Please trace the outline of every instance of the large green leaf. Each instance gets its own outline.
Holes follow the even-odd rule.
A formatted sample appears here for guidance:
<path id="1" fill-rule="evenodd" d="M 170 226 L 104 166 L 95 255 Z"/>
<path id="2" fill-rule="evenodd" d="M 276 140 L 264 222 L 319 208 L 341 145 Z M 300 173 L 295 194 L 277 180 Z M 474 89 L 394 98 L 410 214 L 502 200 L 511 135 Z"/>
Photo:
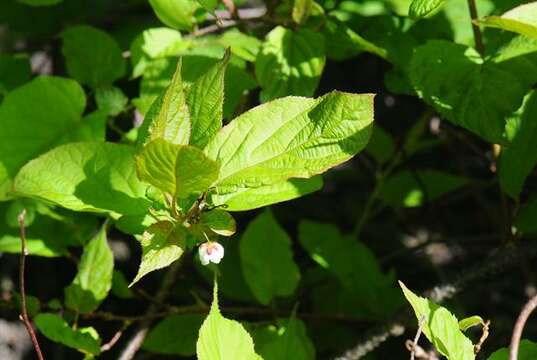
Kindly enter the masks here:
<path id="1" fill-rule="evenodd" d="M 209 314 L 202 324 L 196 346 L 197 352 L 197 358 L 200 360 L 228 360 L 232 359 L 251 360 L 263 360 L 255 351 L 252 339 L 248 333 L 239 322 L 228 319 L 222 316 L 218 304 L 218 288 L 215 281 L 213 296 L 213 300 Z"/>
<path id="2" fill-rule="evenodd" d="M 531 2 L 526 4 L 520 5 L 508 11 L 500 16 L 489 16 L 480 20 L 479 23 L 485 26 L 497 28 L 518 33 L 532 38 L 537 39 L 537 2 Z"/>
<path id="3" fill-rule="evenodd" d="M 92 355 L 99 355 L 101 341 L 98 335 L 94 329 L 90 327 L 84 328 L 74 329 L 67 324 L 60 316 L 49 313 L 41 313 L 35 319 L 35 323 L 40 332 L 49 339 L 75 349 L 85 354 Z"/>
<path id="4" fill-rule="evenodd" d="M 93 27 L 85 25 L 78 25 L 64 30 L 61 35 L 63 42 L 62 52 L 66 59 L 67 70 L 70 76 L 76 79 L 81 83 L 94 88 L 105 85 L 109 85 L 124 75 L 126 70 L 126 61 L 122 56 L 122 52 L 118 44 L 108 33 Z"/>
<path id="5" fill-rule="evenodd" d="M 111 288 L 114 263 L 113 254 L 107 242 L 106 228 L 104 225 L 96 236 L 84 247 L 84 251 L 80 262 L 78 266 L 78 272 L 73 281 L 69 286 L 65 288 L 65 303 L 67 307 L 81 313 L 85 313 L 94 311 L 106 297 Z"/>
<path id="6" fill-rule="evenodd" d="M 192 356 L 196 354 L 196 342 L 200 328 L 204 320 L 204 315 L 200 314 L 186 314 L 184 315 L 173 315 L 166 318 L 157 324 L 149 333 L 143 344 L 143 349 L 154 353 L 171 355 Z"/>
<path id="7" fill-rule="evenodd" d="M 401 298 L 396 287 L 393 273 L 385 274 L 381 271 L 380 265 L 371 250 L 350 236 L 342 236 L 336 226 L 308 221 L 302 221 L 299 225 L 299 239 L 300 243 L 310 255 L 312 259 L 335 276 L 347 291 L 353 295 L 355 306 L 365 313 L 376 315 L 389 315 L 401 305 Z"/>
<path id="8" fill-rule="evenodd" d="M 142 257 L 138 272 L 136 276 L 129 286 L 132 286 L 148 273 L 168 266 L 172 263 L 180 258 L 184 251 L 185 246 L 186 230 L 180 225 L 176 225 L 168 221 L 160 221 L 150 226 L 143 234 L 140 241 L 142 249 Z"/>
<path id="9" fill-rule="evenodd" d="M 208 190 L 211 185 L 218 177 L 218 163 L 209 159 L 202 151 L 194 147 L 186 145 L 174 145 L 162 139 L 156 139 L 145 145 L 141 152 L 136 156 L 136 166 L 138 175 L 141 180 L 145 181 L 167 193 L 175 197 L 186 198 L 193 194 L 199 194 Z"/>
<path id="10" fill-rule="evenodd" d="M 99 142 L 82 142 L 62 145 L 31 161 L 21 169 L 15 180 L 15 192 L 21 195 L 42 199 L 75 211 L 95 211 L 100 212 L 107 211 L 127 215 L 139 215 L 145 213 L 150 203 L 145 197 L 146 186 L 136 176 L 134 160 L 134 149 L 129 146 L 119 144 Z"/>
<path id="11" fill-rule="evenodd" d="M 245 187 L 256 187 L 275 184 L 294 177 L 307 178 L 322 172 L 349 159 L 365 147 L 369 139 L 373 117 L 373 96 L 368 94 L 361 95 L 338 92 L 332 92 L 317 99 L 311 99 L 299 97 L 288 97 L 272 101 L 254 108 L 240 116 L 227 125 L 207 144 L 205 151 L 209 157 L 220 162 L 221 166 L 219 178 L 215 184 L 220 195 L 237 191 Z"/>
<path id="12" fill-rule="evenodd" d="M 522 190 L 525 180 L 537 163 L 537 152 L 533 150 L 537 140 L 537 121 L 535 121 L 537 114 L 537 93 L 533 90 L 525 99 L 523 105 L 513 116 L 508 119 L 506 129 L 507 135 L 510 141 L 510 145 L 503 148 L 501 154 L 499 162 L 499 178 L 502 189 L 513 198 L 517 198 Z"/>
<path id="13" fill-rule="evenodd" d="M 281 324 L 280 328 L 276 328 L 272 327 L 272 336 L 268 337 L 268 340 L 258 347 L 260 355 L 266 360 L 294 359 L 295 360 L 311 360 L 315 359 L 315 348 L 312 342 L 308 337 L 305 324 L 293 316 Z"/>
<path id="14" fill-rule="evenodd" d="M 10 92 L 5 98 L 0 107 L 0 200 L 6 198 L 12 184 L 12 180 L 21 166 L 28 161 L 60 144 L 70 141 L 81 139 L 80 127 L 86 126 L 81 116 L 86 104 L 85 96 L 82 88 L 73 80 L 55 77 L 38 77 L 32 81 Z"/>
<path id="15" fill-rule="evenodd" d="M 409 9 L 409 15 L 416 18 L 421 18 L 426 16 L 430 14 L 441 6 L 447 0 L 412 0 Z"/>
<path id="16" fill-rule="evenodd" d="M 519 351 L 517 360 L 532 360 L 537 358 L 537 343 L 531 341 L 526 339 L 522 339 L 519 346 Z M 509 348 L 503 348 L 498 350 L 491 354 L 488 360 L 509 360 Z"/>
<path id="17" fill-rule="evenodd" d="M 31 66 L 28 57 L 23 56 L 0 54 L 0 101 L 1 103 L 2 96 L 11 90 L 29 81 L 31 77 Z"/>
<path id="18" fill-rule="evenodd" d="M 234 192 L 222 195 L 212 194 L 211 201 L 216 205 L 221 205 L 225 204 L 227 211 L 244 211 L 262 207 L 277 203 L 295 199 L 316 191 L 322 188 L 323 184 L 322 176 L 317 175 L 307 179 L 291 179 L 270 185 L 262 186 L 254 188 L 242 188 Z"/>
<path id="19" fill-rule="evenodd" d="M 159 19 L 167 26 L 181 30 L 191 30 L 194 24 L 194 13 L 200 6 L 196 1 L 188 0 L 148 0 L 151 6 Z"/>
<path id="20" fill-rule="evenodd" d="M 318 84 L 325 63 L 324 40 L 322 35 L 312 30 L 306 29 L 293 30 L 278 26 L 271 31 L 267 36 L 258 55 L 255 66 L 256 76 L 262 89 L 260 96 L 262 102 L 289 95 L 312 96 Z"/>
<path id="21" fill-rule="evenodd" d="M 171 82 L 164 92 L 153 103 L 147 113 L 143 123 L 140 128 L 137 142 L 138 148 L 152 140 L 159 139 L 163 139 L 168 141 L 173 144 L 188 144 L 191 132 L 190 113 L 186 101 L 181 72 L 181 61 L 179 61 Z"/>
<path id="22" fill-rule="evenodd" d="M 265 210 L 248 225 L 240 241 L 240 250 L 241 266 L 245 280 L 258 301 L 263 304 L 269 304 L 271 300 L 278 296 L 291 296 L 296 289 L 300 276 L 299 269 L 293 259 L 293 253 L 291 247 L 291 240 L 287 234 L 281 227 L 269 210 Z"/>
<path id="23" fill-rule="evenodd" d="M 507 68 L 491 62 L 484 62 L 474 49 L 442 40 L 433 40 L 424 45 L 417 48 L 411 61 L 410 78 L 419 96 L 432 105 L 445 117 L 452 122 L 465 128 L 492 142 L 499 143 L 505 143 L 504 137 L 505 117 L 517 109 L 530 86 L 519 78 Z"/>
<path id="24" fill-rule="evenodd" d="M 418 322 L 422 327 L 423 332 L 439 352 L 450 360 L 471 360 L 475 359 L 473 343 L 464 334 L 460 329 L 457 318 L 445 308 L 438 305 L 425 298 L 417 296 L 412 292 L 401 282 L 399 283 L 406 298 L 413 308 Z"/>

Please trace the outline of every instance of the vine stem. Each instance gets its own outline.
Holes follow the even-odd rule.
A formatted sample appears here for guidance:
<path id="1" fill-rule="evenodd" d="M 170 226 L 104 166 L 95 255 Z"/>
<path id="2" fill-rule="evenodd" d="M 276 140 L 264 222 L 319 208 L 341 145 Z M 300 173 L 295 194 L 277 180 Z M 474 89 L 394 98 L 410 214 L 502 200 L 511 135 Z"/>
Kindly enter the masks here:
<path id="1" fill-rule="evenodd" d="M 476 21 L 478 19 L 478 15 L 476 3 L 476 0 L 468 0 L 468 4 L 470 13 L 470 15 L 472 22 L 472 27 L 475 43 L 476 48 L 477 50 L 480 54 L 482 57 L 484 54 L 484 47 L 482 39 L 482 35 L 478 24 Z"/>
<path id="2" fill-rule="evenodd" d="M 525 304 L 520 313 L 515 324 L 513 331 L 510 345 L 509 350 L 509 360 L 518 360 L 518 350 L 525 324 L 527 320 L 532 313 L 537 307 L 537 295 L 535 295 Z"/>
<path id="3" fill-rule="evenodd" d="M 26 211 L 24 208 L 18 216 L 18 219 L 20 231 L 21 245 L 21 252 L 19 268 L 19 287 L 21 299 L 21 310 L 20 319 L 24 324 L 30 337 L 36 353 L 39 360 L 44 360 L 44 358 L 32 324 L 27 313 L 25 281 L 25 260 L 28 253 L 26 242 L 25 225 Z"/>

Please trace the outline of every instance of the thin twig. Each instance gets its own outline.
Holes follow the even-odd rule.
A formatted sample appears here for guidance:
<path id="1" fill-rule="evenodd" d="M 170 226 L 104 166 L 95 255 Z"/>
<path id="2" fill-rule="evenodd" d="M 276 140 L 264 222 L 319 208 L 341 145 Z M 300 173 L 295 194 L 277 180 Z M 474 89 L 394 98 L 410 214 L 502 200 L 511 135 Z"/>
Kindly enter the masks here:
<path id="1" fill-rule="evenodd" d="M 484 46 L 483 44 L 481 32 L 479 26 L 476 22 L 478 18 L 477 8 L 475 0 L 468 0 L 468 4 L 470 13 L 470 16 L 472 20 L 472 27 L 475 43 L 476 48 L 477 50 L 480 54 L 482 57 L 484 54 Z"/>
<path id="2" fill-rule="evenodd" d="M 478 355 L 477 354 L 481 351 L 482 346 L 488 337 L 489 335 L 490 324 L 490 320 L 486 320 L 483 325 L 482 330 L 482 334 L 478 342 L 474 347 L 474 354 Z"/>
<path id="3" fill-rule="evenodd" d="M 18 219 L 20 231 L 21 245 L 21 251 L 19 271 L 19 283 L 21 299 L 21 310 L 20 319 L 24 324 L 29 334 L 36 353 L 39 360 L 44 360 L 44 358 L 31 322 L 28 315 L 26 301 L 25 278 L 25 259 L 28 254 L 26 244 L 25 223 L 26 211 L 24 208 L 20 214 L 19 213 Z"/>
<path id="4" fill-rule="evenodd" d="M 108 342 L 101 346 L 101 352 L 105 352 L 108 351 L 118 342 L 121 337 L 123 333 L 130 324 L 131 323 L 125 322 L 123 325 L 114 335 Z"/>
<path id="5" fill-rule="evenodd" d="M 433 352 L 429 352 L 425 351 L 422 347 L 417 344 L 414 344 L 411 340 L 407 340 L 405 343 L 406 348 L 414 354 L 415 354 L 416 358 L 422 360 L 439 360 L 437 355 Z"/>
<path id="6" fill-rule="evenodd" d="M 418 342 L 420 337 L 426 320 L 425 316 L 421 316 L 423 317 L 420 320 L 419 325 L 410 350 L 411 352 L 411 354 L 410 359 L 413 360 L 415 359 L 416 347 L 418 346 Z M 408 345 L 407 343 L 407 347 L 408 349 Z"/>
<path id="7" fill-rule="evenodd" d="M 527 320 L 531 314 L 537 307 L 537 295 L 535 295 L 525 304 L 520 313 L 514 327 L 513 331 L 510 345 L 509 350 L 509 360 L 518 360 L 518 350 L 525 324 Z"/>
<path id="8" fill-rule="evenodd" d="M 225 7 L 226 7 L 230 14 L 232 19 L 239 19 L 239 15 L 238 10 L 233 0 L 222 0 L 223 3 Z"/>

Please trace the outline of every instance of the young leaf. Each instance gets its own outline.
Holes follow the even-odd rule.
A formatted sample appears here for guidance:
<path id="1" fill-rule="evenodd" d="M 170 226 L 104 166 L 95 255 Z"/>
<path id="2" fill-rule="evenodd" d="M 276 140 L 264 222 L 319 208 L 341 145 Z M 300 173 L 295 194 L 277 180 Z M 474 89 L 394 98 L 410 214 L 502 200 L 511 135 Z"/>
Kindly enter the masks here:
<path id="1" fill-rule="evenodd" d="M 223 59 L 214 65 L 191 85 L 187 92 L 186 99 L 190 112 L 190 117 L 192 129 L 191 133 L 190 144 L 202 149 L 207 143 L 218 131 L 222 126 L 224 95 L 224 77 L 230 57 L 229 48 L 225 54 Z"/>
<path id="2" fill-rule="evenodd" d="M 522 339 L 519 346 L 518 360 L 532 360 L 537 358 L 537 343 L 531 341 L 526 339 Z M 487 360 L 509 360 L 509 348 L 503 348 L 494 352 Z"/>
<path id="3" fill-rule="evenodd" d="M 225 194 L 237 191 L 245 187 L 256 187 L 279 183 L 292 177 L 307 178 L 320 173 L 349 159 L 365 147 L 369 139 L 373 117 L 373 96 L 369 94 L 360 95 L 338 92 L 332 92 L 316 100 L 298 97 L 286 97 L 259 106 L 243 114 L 224 127 L 207 145 L 204 151 L 210 158 L 218 161 L 221 165 L 219 177 L 215 184 L 218 194 Z"/>
<path id="4" fill-rule="evenodd" d="M 181 72 L 181 60 L 179 60 L 177 67 L 170 84 L 165 91 L 153 103 L 147 113 L 143 123 L 139 130 L 137 144 L 138 148 L 152 140 L 159 139 L 163 139 L 168 141 L 173 144 L 184 145 L 188 144 L 191 131 L 191 126 L 190 115 L 186 100 Z"/>
<path id="5" fill-rule="evenodd" d="M 203 212 L 200 217 L 200 222 L 211 230 L 215 233 L 224 236 L 231 236 L 235 233 L 236 229 L 236 224 L 234 218 L 227 212 L 220 209 L 214 209 L 207 212 Z"/>
<path id="6" fill-rule="evenodd" d="M 465 331 L 474 326 L 478 325 L 482 325 L 485 323 L 483 319 L 479 316 L 476 315 L 469 317 L 463 319 L 458 322 L 459 323 L 459 327 L 461 331 Z"/>
<path id="7" fill-rule="evenodd" d="M 78 272 L 72 283 L 65 290 L 65 303 L 68 308 L 80 313 L 85 313 L 94 311 L 107 296 L 112 284 L 112 277 L 114 265 L 113 254 L 107 242 L 106 229 L 104 225 L 97 235 L 84 247 L 84 251 L 78 267 Z"/>
<path id="8" fill-rule="evenodd" d="M 299 268 L 294 261 L 291 246 L 291 240 L 287 234 L 276 221 L 270 210 L 265 210 L 249 224 L 240 240 L 240 250 L 241 266 L 245 280 L 256 298 L 261 304 L 269 304 L 271 300 L 277 296 L 291 296 L 296 289 L 300 276 Z M 268 252 L 272 256 L 265 256 Z"/>
<path id="9" fill-rule="evenodd" d="M 425 298 L 417 296 L 412 292 L 401 282 L 399 283 L 406 298 L 413 308 L 418 322 L 421 324 L 423 332 L 439 353 L 451 360 L 471 360 L 475 359 L 473 343 L 461 332 L 457 319 L 447 309 L 436 304 Z"/>
<path id="10" fill-rule="evenodd" d="M 159 322 L 149 333 L 143 344 L 142 348 L 147 351 L 160 354 L 188 356 L 192 356 L 196 354 L 196 342 L 200 328 L 204 320 L 205 315 L 199 314 L 187 314 L 183 315 L 172 315 Z"/>
<path id="11" fill-rule="evenodd" d="M 278 26 L 271 31 L 267 36 L 256 61 L 255 68 L 256 76 L 262 89 L 260 96 L 262 102 L 289 95 L 312 96 L 318 84 L 325 63 L 324 40 L 323 35 L 308 29 L 293 30 Z"/>
<path id="12" fill-rule="evenodd" d="M 157 139 L 148 143 L 136 157 L 136 165 L 137 173 L 140 179 L 147 182 L 165 192 L 175 197 L 186 198 L 193 194 L 199 194 L 206 191 L 218 177 L 219 164 L 211 160 L 200 150 L 192 146 L 174 145 L 163 139 Z"/>
<path id="13" fill-rule="evenodd" d="M 500 16 L 489 16 L 479 20 L 479 23 L 485 26 L 497 28 L 518 33 L 532 38 L 537 39 L 537 2 L 531 2 L 526 4 L 520 5 L 508 11 Z"/>
<path id="14" fill-rule="evenodd" d="M 239 322 L 228 319 L 221 315 L 218 305 L 218 287 L 215 280 L 213 295 L 213 300 L 209 314 L 203 323 L 200 329 L 196 347 L 198 360 L 226 360 L 230 359 L 253 360 L 263 360 L 255 351 L 252 339 L 248 333 Z"/>
<path id="15" fill-rule="evenodd" d="M 446 0 L 413 0 L 410 4 L 409 12 L 409 16 L 416 18 L 421 18 L 425 17 L 443 5 Z"/>
<path id="16" fill-rule="evenodd" d="M 95 356 L 100 354 L 100 347 L 101 341 L 96 331 L 92 327 L 82 328 L 75 330 L 66 323 L 60 316 L 49 313 L 41 313 L 34 320 L 36 326 L 42 334 L 52 341 L 57 342 L 69 347 L 76 349 L 84 354 L 95 355 Z"/>
<path id="17" fill-rule="evenodd" d="M 109 85 L 124 75 L 126 70 L 126 62 L 122 55 L 122 51 L 117 43 L 108 33 L 93 27 L 85 25 L 78 25 L 63 31 L 61 35 L 63 42 L 62 52 L 66 59 L 67 70 L 70 76 L 76 79 L 81 83 L 89 86 L 95 89 L 100 86 Z"/>
<path id="18" fill-rule="evenodd" d="M 142 257 L 138 272 L 136 276 L 128 287 L 130 287 L 140 280 L 144 276 L 150 272 L 166 267 L 180 258 L 184 251 L 186 234 L 184 229 L 179 225 L 175 226 L 173 223 L 166 221 L 161 221 L 150 226 L 143 234 L 140 241 L 142 249 Z"/>
<path id="19" fill-rule="evenodd" d="M 11 190 L 12 180 L 21 166 L 30 160 L 60 144 L 70 141 L 77 140 L 76 129 L 84 125 L 81 119 L 81 115 L 86 105 L 85 93 L 76 81 L 57 77 L 38 77 L 32 81 L 10 92 L 4 99 L 0 108 L 0 200 L 7 199 L 7 193 Z"/>
<path id="20" fill-rule="evenodd" d="M 262 207 L 277 203 L 295 199 L 316 191 L 322 188 L 323 184 L 322 176 L 317 175 L 307 179 L 291 179 L 270 185 L 262 186 L 254 188 L 243 188 L 231 193 L 222 195 L 212 194 L 211 199 L 215 206 L 226 204 L 226 211 L 244 211 Z"/>
<path id="21" fill-rule="evenodd" d="M 194 24 L 194 13 L 199 8 L 199 4 L 195 1 L 189 0 L 148 0 L 158 18 L 165 24 L 170 27 L 181 30 L 185 30 L 187 31 L 191 30 Z"/>
<path id="22" fill-rule="evenodd" d="M 293 315 L 293 316 L 283 323 L 280 329 L 278 329 L 273 339 L 259 347 L 259 352 L 264 360 L 295 359 L 293 360 L 311 360 L 315 359 L 315 348 L 307 334 L 305 324 Z"/>
<path id="23" fill-rule="evenodd" d="M 16 193 L 26 196 L 41 199 L 75 211 L 86 211 L 109 212 L 127 215 L 136 215 L 145 214 L 150 202 L 144 198 L 147 186 L 138 180 L 135 170 L 134 157 L 134 149 L 129 146 L 119 144 L 99 142 L 82 142 L 62 145 L 31 161 L 22 168 L 16 177 L 14 187 Z"/>

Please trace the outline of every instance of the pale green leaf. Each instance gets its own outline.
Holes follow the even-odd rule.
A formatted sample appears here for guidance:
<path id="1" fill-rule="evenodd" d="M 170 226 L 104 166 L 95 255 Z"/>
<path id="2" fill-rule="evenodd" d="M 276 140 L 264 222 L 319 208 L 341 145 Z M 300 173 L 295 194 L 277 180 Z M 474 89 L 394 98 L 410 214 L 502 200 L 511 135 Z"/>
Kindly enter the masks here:
<path id="1" fill-rule="evenodd" d="M 144 146 L 142 150 L 136 157 L 136 166 L 138 175 L 141 180 L 145 181 L 167 193 L 173 196 L 181 198 L 186 198 L 193 194 L 199 194 L 205 192 L 218 177 L 218 164 L 210 159 L 200 150 L 194 147 L 186 145 L 174 145 L 162 139 L 156 139 Z"/>
<path id="2" fill-rule="evenodd" d="M 271 31 L 267 36 L 258 55 L 255 66 L 255 73 L 262 90 L 260 96 L 262 102 L 289 95 L 312 96 L 318 84 L 325 63 L 324 40 L 322 35 L 312 30 L 306 29 L 293 30 L 278 26 Z"/>
<path id="3" fill-rule="evenodd" d="M 450 360 L 471 360 L 475 359 L 473 343 L 460 331 L 457 318 L 445 308 L 438 305 L 425 298 L 417 296 L 412 292 L 401 282 L 399 283 L 406 298 L 413 308 L 418 322 L 422 327 L 423 332 L 429 341 L 433 344 L 440 354 L 444 355 Z"/>
<path id="4" fill-rule="evenodd" d="M 196 343 L 199 331 L 204 319 L 204 315 L 200 314 L 186 314 L 182 315 L 172 315 L 159 322 L 149 333 L 143 344 L 142 348 L 153 353 L 172 355 L 191 356 L 195 355 L 196 351 Z"/>
<path id="5" fill-rule="evenodd" d="M 409 9 L 409 16 L 416 18 L 421 18 L 426 16 L 430 14 L 434 11 L 441 7 L 446 0 L 412 0 Z"/>
<path id="6" fill-rule="evenodd" d="M 194 15 L 195 11 L 201 6 L 196 1 L 188 0 L 148 0 L 158 18 L 166 25 L 172 28 L 188 31 L 192 29 L 195 21 Z"/>
<path id="7" fill-rule="evenodd" d="M 532 38 L 537 39 L 537 2 L 531 2 L 526 4 L 520 5 L 508 11 L 500 16 L 489 16 L 479 20 L 479 23 L 485 26 L 497 28 L 521 34 Z"/>
<path id="8" fill-rule="evenodd" d="M 200 219 L 201 223 L 206 226 L 215 233 L 224 236 L 231 236 L 235 233 L 236 229 L 236 224 L 234 218 L 227 212 L 220 209 L 214 209 L 209 211 L 201 213 Z"/>
<path id="9" fill-rule="evenodd" d="M 8 193 L 11 189 L 13 179 L 20 167 L 30 160 L 60 144 L 70 141 L 77 140 L 76 131 L 83 123 L 81 115 L 86 105 L 86 99 L 82 88 L 73 80 L 55 77 L 38 77 L 32 81 L 10 92 L 4 99 L 0 107 L 0 199 L 6 199 Z"/>
<path id="10" fill-rule="evenodd" d="M 104 225 L 97 235 L 89 242 L 85 245 L 83 254 L 78 266 L 78 272 L 71 284 L 65 288 L 65 303 L 68 308 L 80 313 L 85 313 L 94 311 L 106 297 L 111 288 L 114 263 L 113 254 L 107 242 L 106 229 Z"/>
<path id="11" fill-rule="evenodd" d="M 325 171 L 349 159 L 365 147 L 369 139 L 373 117 L 373 96 L 369 94 L 360 95 L 338 92 L 332 92 L 318 99 L 295 97 L 288 97 L 270 102 L 254 108 L 240 116 L 224 127 L 206 146 L 205 151 L 211 159 L 217 160 L 221 164 L 220 175 L 215 185 L 219 194 L 224 194 L 237 191 L 245 187 L 256 187 L 275 184 L 294 177 L 307 178 Z"/>
<path id="12" fill-rule="evenodd" d="M 97 106 L 100 110 L 105 111 L 108 115 L 112 116 L 116 116 L 125 110 L 129 100 L 126 96 L 121 89 L 113 86 L 106 86 L 97 88 L 95 98 Z"/>
<path id="13" fill-rule="evenodd" d="M 537 343 L 531 341 L 526 339 L 520 341 L 518 356 L 518 360 L 533 360 L 537 358 Z M 494 352 L 487 360 L 509 360 L 509 348 L 503 348 Z"/>
<path id="14" fill-rule="evenodd" d="M 213 296 L 213 300 L 209 314 L 202 324 L 196 346 L 198 360 L 229 360 L 233 359 L 250 360 L 263 360 L 255 351 L 252 338 L 239 322 L 225 318 L 221 315 L 218 304 L 218 288 L 215 281 Z"/>
<path id="15" fill-rule="evenodd" d="M 283 230 L 269 210 L 265 210 L 260 214 L 249 224 L 240 240 L 240 246 L 239 250 L 243 275 L 253 294 L 260 303 L 267 305 L 273 298 L 291 296 L 297 287 L 300 276 L 299 268 L 294 261 L 289 235 Z"/>
<path id="16" fill-rule="evenodd" d="M 474 315 L 475 316 L 468 317 L 463 319 L 458 322 L 460 330 L 465 331 L 472 327 L 479 325 L 484 325 L 484 321 L 480 316 Z"/>
<path id="17" fill-rule="evenodd" d="M 41 333 L 49 339 L 75 349 L 85 354 L 99 355 L 101 341 L 96 331 L 92 328 L 80 328 L 75 330 L 66 323 L 60 316 L 49 313 L 41 313 L 34 320 L 36 326 Z"/>
<path id="18" fill-rule="evenodd" d="M 166 267 L 180 258 L 184 251 L 185 247 L 185 242 L 186 232 L 184 228 L 167 221 L 161 221 L 152 225 L 145 231 L 140 240 L 142 251 L 142 257 L 138 272 L 136 276 L 128 287 L 133 285 L 137 282 L 144 276 L 150 272 Z"/>
<path id="19" fill-rule="evenodd" d="M 217 41 L 225 47 L 230 49 L 232 54 L 237 56 L 245 60 L 250 62 L 254 62 L 261 47 L 262 43 L 259 39 L 253 36 L 248 35 L 236 29 L 230 29 L 219 36 Z"/>
<path id="20" fill-rule="evenodd" d="M 126 70 L 126 61 L 122 56 L 122 52 L 116 41 L 107 33 L 99 29 L 85 25 L 80 25 L 71 27 L 62 32 L 61 36 L 63 41 L 62 52 L 66 59 L 67 71 L 69 75 L 76 79 L 81 83 L 94 88 L 105 85 L 109 85 L 124 75 Z"/>
<path id="21" fill-rule="evenodd" d="M 311 15 L 314 2 L 314 0 L 294 0 L 293 3 L 292 14 L 292 18 L 295 23 L 300 25 L 304 23 L 309 17 Z"/>
<path id="22" fill-rule="evenodd" d="M 323 184 L 322 176 L 317 175 L 307 179 L 291 179 L 270 185 L 262 186 L 254 188 L 242 188 L 234 192 L 222 195 L 214 194 L 211 195 L 212 202 L 217 206 L 225 204 L 226 211 L 244 211 L 262 207 L 277 203 L 295 199 L 313 192 L 317 191 L 322 188 Z"/>
<path id="23" fill-rule="evenodd" d="M 308 337 L 305 324 L 293 316 L 291 318 L 284 322 L 277 332 L 272 340 L 264 344 L 259 348 L 259 352 L 264 360 L 278 360 L 282 359 L 305 360 L 311 360 L 315 359 L 315 348 L 312 342 Z"/>
<path id="24" fill-rule="evenodd" d="M 107 211 L 127 215 L 135 215 L 144 214 L 150 204 L 145 198 L 146 187 L 136 176 L 134 160 L 134 149 L 129 146 L 118 144 L 100 142 L 82 142 L 62 145 L 27 163 L 20 171 L 15 180 L 15 192 L 21 195 L 41 199 L 75 211 Z"/>

